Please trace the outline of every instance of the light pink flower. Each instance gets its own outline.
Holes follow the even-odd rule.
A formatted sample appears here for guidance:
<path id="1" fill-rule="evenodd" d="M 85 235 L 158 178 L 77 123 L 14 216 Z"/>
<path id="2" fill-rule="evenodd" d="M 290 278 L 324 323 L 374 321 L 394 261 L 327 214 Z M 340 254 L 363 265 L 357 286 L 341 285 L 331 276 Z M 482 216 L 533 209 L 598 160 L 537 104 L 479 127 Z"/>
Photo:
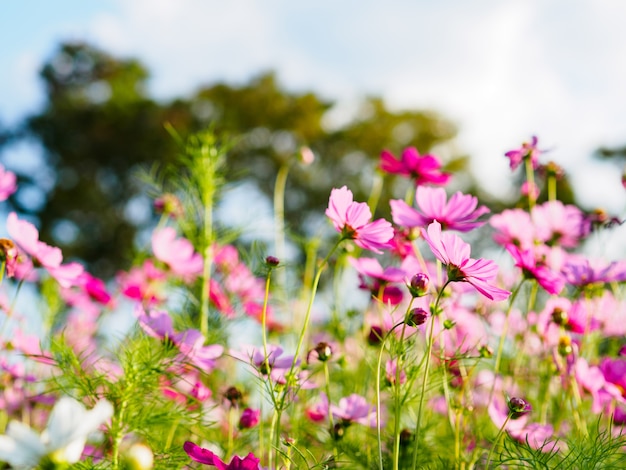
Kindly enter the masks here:
<path id="1" fill-rule="evenodd" d="M 388 285 L 391 283 L 396 283 L 404 281 L 408 274 L 403 269 L 395 267 L 389 267 L 383 268 L 377 259 L 371 258 L 349 258 L 349 261 L 359 274 L 361 283 L 359 287 L 370 291 L 375 299 L 381 296 L 381 300 L 386 304 L 397 305 L 403 300 L 403 291 L 398 286 Z"/>
<path id="2" fill-rule="evenodd" d="M 467 232 L 483 225 L 486 221 L 478 221 L 477 218 L 491 211 L 485 206 L 477 207 L 478 201 L 476 197 L 457 192 L 448 200 L 444 189 L 421 186 L 416 189 L 416 204 L 418 209 L 412 208 L 402 200 L 391 200 L 390 203 L 393 220 L 397 225 L 408 228 L 425 227 L 436 220 L 441 224 L 443 229 L 456 230 L 463 232 Z"/>
<path id="3" fill-rule="evenodd" d="M 156 267 L 151 259 L 147 259 L 142 266 L 133 268 L 128 272 L 120 272 L 116 277 L 117 282 L 120 284 L 123 295 L 131 299 L 138 300 L 150 304 L 156 304 L 161 302 L 165 298 L 163 293 L 165 281 L 167 276 L 165 272 Z"/>
<path id="4" fill-rule="evenodd" d="M 193 279 L 203 271 L 203 260 L 201 255 L 195 252 L 192 244 L 186 238 L 176 238 L 176 232 L 174 228 L 169 227 L 154 231 L 152 238 L 152 246 L 155 257 L 168 265 L 173 272 L 187 280 Z"/>
<path id="5" fill-rule="evenodd" d="M 12 194 L 17 190 L 17 185 L 16 183 L 17 179 L 15 174 L 5 169 L 3 165 L 0 164 L 0 201 L 4 201 Z"/>
<path id="6" fill-rule="evenodd" d="M 556 200 L 554 201 L 548 201 L 540 205 L 534 206 L 531 212 L 532 221 L 535 228 L 536 239 L 550 246 L 558 245 L 564 248 L 573 248 L 577 246 L 581 240 L 589 234 L 589 225 L 583 213 L 578 207 L 571 205 L 565 205 L 560 201 Z"/>
<path id="7" fill-rule="evenodd" d="M 401 159 L 397 160 L 392 153 L 386 150 L 382 152 L 381 156 L 380 169 L 385 172 L 394 174 L 398 174 L 415 180 L 416 186 L 427 184 L 444 185 L 450 180 L 450 175 L 446 173 L 441 172 L 441 163 L 439 159 L 430 154 L 420 155 L 416 148 L 410 147 L 402 151 Z"/>
<path id="8" fill-rule="evenodd" d="M 47 270 L 52 277 L 55 278 L 61 287 L 68 288 L 74 285 L 79 281 L 84 269 L 79 263 L 74 262 L 61 265 L 63 258 L 61 250 L 57 247 L 53 247 L 39 240 L 39 231 L 29 222 L 18 219 L 17 215 L 12 211 L 7 218 L 7 231 L 17 245 L 36 262 Z"/>
<path id="9" fill-rule="evenodd" d="M 537 147 L 538 140 L 536 136 L 532 136 L 530 142 L 524 142 L 520 149 L 511 150 L 505 153 L 505 156 L 510 159 L 510 166 L 511 170 L 515 169 L 526 159 L 530 159 L 532 165 L 535 170 L 538 166 L 539 162 L 539 158 L 542 153 Z"/>
<path id="10" fill-rule="evenodd" d="M 533 247 L 535 238 L 535 230 L 530 215 L 526 212 L 520 209 L 506 209 L 502 213 L 493 215 L 490 219 L 490 224 L 496 231 L 493 237 L 495 242 L 503 246 L 510 244 L 517 246 L 524 250 Z"/>
<path id="11" fill-rule="evenodd" d="M 395 234 L 391 224 L 382 218 L 370 223 L 372 215 L 367 203 L 353 202 L 353 193 L 344 185 L 341 189 L 332 189 L 328 207 L 325 213 L 331 220 L 336 230 L 345 238 L 354 240 L 356 244 L 362 248 L 381 253 L 380 249 L 390 248 L 390 241 Z"/>
<path id="12" fill-rule="evenodd" d="M 496 279 L 498 267 L 492 260 L 470 258 L 470 245 L 454 234 L 447 232 L 442 234 L 441 227 L 437 220 L 428 226 L 428 231 L 422 229 L 422 235 L 427 242 L 436 258 L 446 265 L 449 282 L 468 282 L 480 293 L 491 300 L 498 301 L 505 300 L 510 296 L 510 292 L 490 284 Z"/>
<path id="13" fill-rule="evenodd" d="M 335 419 L 341 420 L 345 423 L 351 423 L 355 422 L 361 424 L 372 427 L 376 427 L 376 406 L 370 405 L 364 397 L 357 394 L 351 394 L 350 396 L 341 398 L 338 405 L 330 405 L 330 411 Z"/>

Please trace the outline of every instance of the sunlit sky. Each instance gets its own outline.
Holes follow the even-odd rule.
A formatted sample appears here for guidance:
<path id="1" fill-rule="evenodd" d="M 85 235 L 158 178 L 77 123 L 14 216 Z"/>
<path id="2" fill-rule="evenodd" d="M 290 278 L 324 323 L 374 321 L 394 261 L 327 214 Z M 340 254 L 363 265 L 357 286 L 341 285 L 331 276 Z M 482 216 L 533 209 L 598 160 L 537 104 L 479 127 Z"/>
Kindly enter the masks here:
<path id="1" fill-rule="evenodd" d="M 477 0 L 387 0 L 254 1 L 250 0 L 89 0 L 4 0 L 0 5 L 0 124 L 11 125 L 42 104 L 43 91 L 36 73 L 62 40 L 86 40 L 118 56 L 139 58 L 151 72 L 150 91 L 154 97 L 166 99 L 192 93 L 197 86 L 223 80 L 238 84 L 263 71 L 276 70 L 279 79 L 290 91 L 312 90 L 340 102 L 346 111 L 364 94 L 382 95 L 393 109 L 412 108 L 437 110 L 460 127 L 456 148 L 473 156 L 473 170 L 488 190 L 497 193 L 505 190 L 511 178 L 504 152 L 537 134 L 542 148 L 552 149 L 548 157 L 560 163 L 571 174 L 586 208 L 601 206 L 624 215 L 626 194 L 620 184 L 621 169 L 591 159 L 592 152 L 601 145 L 618 146 L 626 144 L 626 2 L 622 0 Z"/>

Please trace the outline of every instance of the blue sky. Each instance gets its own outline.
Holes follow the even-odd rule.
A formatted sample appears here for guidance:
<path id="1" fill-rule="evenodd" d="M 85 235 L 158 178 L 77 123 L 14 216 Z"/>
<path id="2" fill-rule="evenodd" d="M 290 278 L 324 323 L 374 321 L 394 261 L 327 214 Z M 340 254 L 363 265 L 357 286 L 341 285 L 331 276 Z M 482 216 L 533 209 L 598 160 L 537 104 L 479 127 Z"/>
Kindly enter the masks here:
<path id="1" fill-rule="evenodd" d="M 0 9 L 0 123 L 11 124 L 39 106 L 43 95 L 37 76 L 38 68 L 62 40 L 85 39 L 117 55 L 139 57 L 152 72 L 151 93 L 163 99 L 190 93 L 199 85 L 220 79 L 239 83 L 262 71 L 274 68 L 286 87 L 296 90 L 312 89 L 341 102 L 334 116 L 349 116 L 360 96 L 369 93 L 381 95 L 395 108 L 431 108 L 458 124 L 460 132 L 454 146 L 473 156 L 473 169 L 487 189 L 497 193 L 507 191 L 509 172 L 503 153 L 536 133 L 543 147 L 553 149 L 549 157 L 563 165 L 573 176 L 587 206 L 602 205 L 613 211 L 625 211 L 626 196 L 619 182 L 620 170 L 591 161 L 590 154 L 600 145 L 626 144 L 626 27 L 626 3 L 621 0 L 582 1 L 578 0 L 440 0 L 341 1 L 235 0 L 107 0 L 24 0 L 2 2 Z"/>

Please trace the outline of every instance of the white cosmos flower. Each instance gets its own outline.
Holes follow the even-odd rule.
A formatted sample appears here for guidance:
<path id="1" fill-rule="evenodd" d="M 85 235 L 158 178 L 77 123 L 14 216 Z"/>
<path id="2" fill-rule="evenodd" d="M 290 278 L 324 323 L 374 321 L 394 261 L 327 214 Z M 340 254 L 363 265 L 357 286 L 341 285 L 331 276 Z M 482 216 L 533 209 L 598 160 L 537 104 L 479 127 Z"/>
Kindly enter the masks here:
<path id="1" fill-rule="evenodd" d="M 113 407 L 107 400 L 100 400 L 91 410 L 87 410 L 83 404 L 73 398 L 63 397 L 55 405 L 49 417 L 46 429 L 39 435 L 28 426 L 18 421 L 11 421 L 7 427 L 6 434 L 0 437 L 0 460 L 10 464 L 13 468 L 21 470 L 34 469 L 44 456 L 56 463 L 75 463 L 79 461 L 88 435 L 95 431 L 113 416 Z"/>

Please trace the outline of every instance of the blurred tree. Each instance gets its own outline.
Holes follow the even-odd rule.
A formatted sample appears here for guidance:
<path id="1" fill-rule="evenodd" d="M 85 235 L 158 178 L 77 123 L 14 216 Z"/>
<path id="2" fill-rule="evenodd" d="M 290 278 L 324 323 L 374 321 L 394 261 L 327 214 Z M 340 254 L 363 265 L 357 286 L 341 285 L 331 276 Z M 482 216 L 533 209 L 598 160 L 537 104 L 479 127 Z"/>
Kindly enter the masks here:
<path id="1" fill-rule="evenodd" d="M 238 87 L 223 83 L 206 86 L 189 98 L 159 104 L 146 94 L 147 71 L 137 60 L 116 58 L 83 42 L 63 44 L 40 72 L 48 95 L 44 110 L 26 120 L 26 130 L 43 145 L 47 164 L 56 178 L 42 206 L 33 209 L 19 203 L 20 198 L 12 199 L 19 211 L 35 213 L 40 218 L 43 239 L 52 241 L 63 249 L 65 256 L 82 259 L 93 272 L 104 277 L 110 276 L 128 255 L 137 231 L 153 222 L 150 207 L 135 177 L 135 170 L 173 161 L 179 149 L 164 127 L 167 122 L 182 136 L 212 126 L 218 134 L 235 138 L 235 144 L 228 156 L 228 179 L 245 178 L 251 180 L 271 199 L 277 172 L 281 168 L 290 167 L 285 214 L 295 232 L 302 233 L 311 214 L 323 214 L 331 188 L 348 184 L 358 199 L 365 200 L 370 194 L 380 153 L 385 148 L 399 155 L 404 147 L 416 146 L 422 154 L 454 137 L 456 128 L 434 112 L 414 111 L 391 112 L 378 97 L 368 97 L 342 126 L 332 122 L 333 103 L 312 93 L 295 93 L 283 90 L 272 73 L 263 74 Z M 310 147 L 316 156 L 315 162 L 308 166 L 294 164 L 302 146 Z M 463 158 L 450 163 L 462 168 Z"/>

